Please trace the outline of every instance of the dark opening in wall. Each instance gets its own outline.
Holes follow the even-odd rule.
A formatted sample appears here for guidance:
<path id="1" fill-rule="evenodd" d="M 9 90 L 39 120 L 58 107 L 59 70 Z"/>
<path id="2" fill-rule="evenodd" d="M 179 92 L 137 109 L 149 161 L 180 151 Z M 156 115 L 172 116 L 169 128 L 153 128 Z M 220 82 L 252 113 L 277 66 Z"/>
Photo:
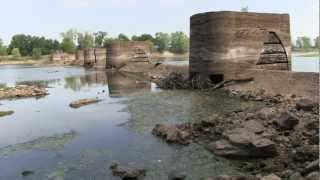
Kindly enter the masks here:
<path id="1" fill-rule="evenodd" d="M 224 79 L 224 75 L 222 74 L 211 74 L 213 75 L 209 75 L 209 77 L 210 81 L 214 84 L 217 84 L 223 81 Z"/>

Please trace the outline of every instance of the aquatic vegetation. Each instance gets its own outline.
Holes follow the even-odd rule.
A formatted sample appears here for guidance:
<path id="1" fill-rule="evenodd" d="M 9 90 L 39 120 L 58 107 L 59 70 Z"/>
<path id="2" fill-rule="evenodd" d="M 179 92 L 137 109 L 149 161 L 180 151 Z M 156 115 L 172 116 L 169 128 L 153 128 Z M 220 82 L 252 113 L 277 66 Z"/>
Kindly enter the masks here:
<path id="1" fill-rule="evenodd" d="M 200 122 L 203 120 L 207 120 L 214 119 L 219 116 L 224 116 L 230 113 L 240 111 L 247 109 L 258 109 L 264 105 L 262 102 L 244 101 L 237 97 L 230 97 L 225 93 L 221 91 L 205 91 L 195 90 L 191 91 L 187 90 L 172 90 L 168 91 L 164 91 L 156 93 L 137 93 L 131 96 L 126 100 L 121 102 L 128 106 L 123 111 L 130 113 L 131 116 L 129 121 L 125 125 L 132 130 L 144 133 L 149 133 L 156 123 L 167 123 L 172 124 L 190 122 Z"/>
<path id="2" fill-rule="evenodd" d="M 6 147 L 2 148 L 0 148 L 0 157 L 9 155 L 21 152 L 37 150 L 56 151 L 63 150 L 64 146 L 73 139 L 74 139 L 78 132 L 72 131 L 62 134 L 58 134 L 53 136 L 47 137 L 41 137 L 31 141 L 14 145 L 10 145 Z"/>

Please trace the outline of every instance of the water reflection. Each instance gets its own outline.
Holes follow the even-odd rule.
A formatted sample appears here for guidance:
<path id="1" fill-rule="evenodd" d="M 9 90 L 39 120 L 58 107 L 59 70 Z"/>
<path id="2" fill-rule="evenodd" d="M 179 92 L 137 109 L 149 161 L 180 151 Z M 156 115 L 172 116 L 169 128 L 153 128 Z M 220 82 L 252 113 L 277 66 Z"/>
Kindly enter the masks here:
<path id="1" fill-rule="evenodd" d="M 151 83 L 148 77 L 144 76 L 140 74 L 135 74 L 116 72 L 109 72 L 108 75 L 108 83 L 109 93 L 110 97 L 120 97 L 133 93 L 141 91 L 150 91 L 151 87 Z"/>

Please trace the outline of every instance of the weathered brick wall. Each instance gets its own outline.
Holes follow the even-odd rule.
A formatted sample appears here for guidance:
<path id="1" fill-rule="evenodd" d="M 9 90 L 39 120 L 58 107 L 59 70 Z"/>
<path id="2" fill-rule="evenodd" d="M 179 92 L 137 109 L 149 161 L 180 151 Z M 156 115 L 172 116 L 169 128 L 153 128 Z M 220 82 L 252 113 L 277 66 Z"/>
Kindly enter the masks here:
<path id="1" fill-rule="evenodd" d="M 252 68 L 288 70 L 288 62 L 291 57 L 291 51 L 290 28 L 289 15 L 285 14 L 252 13 L 240 12 L 229 12 L 213 12 L 198 14 L 191 17 L 190 42 L 190 73 L 200 73 L 206 75 L 220 73 L 228 73 L 228 63 L 239 64 L 242 69 Z"/>
<path id="2" fill-rule="evenodd" d="M 97 48 L 94 50 L 95 58 L 95 63 L 94 67 L 97 69 L 104 69 L 106 68 L 107 56 L 107 49 L 105 48 Z"/>
<path id="3" fill-rule="evenodd" d="M 120 67 L 131 62 L 149 62 L 149 59 L 151 55 L 152 44 L 147 42 L 141 41 L 114 41 L 108 49 L 107 58 L 107 67 Z"/>

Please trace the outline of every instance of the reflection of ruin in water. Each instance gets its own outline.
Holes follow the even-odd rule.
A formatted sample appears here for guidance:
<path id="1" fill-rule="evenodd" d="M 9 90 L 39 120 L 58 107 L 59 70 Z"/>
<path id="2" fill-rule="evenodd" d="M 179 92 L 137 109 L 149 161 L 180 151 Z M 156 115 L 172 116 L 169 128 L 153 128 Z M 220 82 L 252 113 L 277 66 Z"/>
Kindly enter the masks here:
<path id="1" fill-rule="evenodd" d="M 138 74 L 118 72 L 108 72 L 108 80 L 109 96 L 112 97 L 119 97 L 140 91 L 147 90 L 148 92 L 151 88 L 151 83 L 148 77 L 141 75 L 143 74 Z"/>

